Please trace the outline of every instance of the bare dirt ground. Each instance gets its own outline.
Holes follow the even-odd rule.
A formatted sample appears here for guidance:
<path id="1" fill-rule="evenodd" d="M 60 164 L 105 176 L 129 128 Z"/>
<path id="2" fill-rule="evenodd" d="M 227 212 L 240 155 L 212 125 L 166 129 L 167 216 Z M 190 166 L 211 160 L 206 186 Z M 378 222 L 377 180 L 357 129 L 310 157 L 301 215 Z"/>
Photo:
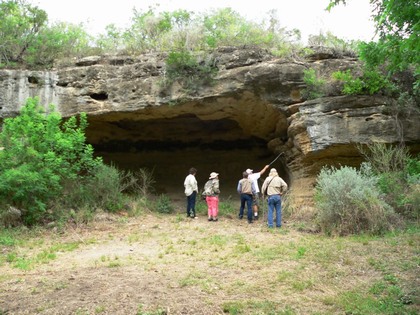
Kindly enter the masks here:
<path id="1" fill-rule="evenodd" d="M 87 226 L 71 226 L 61 233 L 53 230 L 43 232 L 19 251 L 23 257 L 33 257 L 42 250 L 58 248 L 55 259 L 36 265 L 26 272 L 7 264 L 0 265 L 0 314 L 238 314 L 345 314 L 336 302 L 341 293 L 352 290 L 361 290 L 382 277 L 381 272 L 374 268 L 367 261 L 386 259 L 397 262 L 406 255 L 411 262 L 413 248 L 406 244 L 384 251 L 382 243 L 330 239 L 319 235 L 305 234 L 285 225 L 281 230 L 267 230 L 261 220 L 253 224 L 234 218 L 222 218 L 217 222 L 208 222 L 206 216 L 202 215 L 197 219 L 188 219 L 180 212 L 174 215 L 159 215 L 148 213 L 136 218 L 104 215 Z M 413 270 L 399 276 L 407 285 L 418 285 L 418 280 Z M 77 249 L 65 250 L 65 244 L 78 244 Z"/>

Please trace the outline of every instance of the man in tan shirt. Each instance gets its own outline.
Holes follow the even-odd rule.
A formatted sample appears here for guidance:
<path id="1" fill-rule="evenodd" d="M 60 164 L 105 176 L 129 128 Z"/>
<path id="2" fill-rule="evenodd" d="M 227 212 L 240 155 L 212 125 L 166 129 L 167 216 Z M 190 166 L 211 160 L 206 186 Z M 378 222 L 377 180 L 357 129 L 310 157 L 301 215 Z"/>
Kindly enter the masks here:
<path id="1" fill-rule="evenodd" d="M 281 196 L 285 193 L 288 188 L 288 186 L 284 180 L 279 176 L 276 169 L 272 168 L 270 171 L 269 175 L 265 180 L 262 186 L 263 195 L 269 197 L 267 198 L 268 206 L 268 227 L 273 229 L 273 213 L 275 208 L 276 214 L 276 227 L 281 228 Z"/>
<path id="2" fill-rule="evenodd" d="M 247 215 L 248 223 L 253 223 L 252 202 L 253 196 L 256 192 L 254 181 L 250 179 L 248 174 L 245 170 L 245 172 L 243 172 L 243 178 L 239 181 L 237 186 L 237 190 L 240 195 L 240 202 L 241 200 L 239 215 L 239 219 L 243 218 L 245 204 L 247 204 Z"/>

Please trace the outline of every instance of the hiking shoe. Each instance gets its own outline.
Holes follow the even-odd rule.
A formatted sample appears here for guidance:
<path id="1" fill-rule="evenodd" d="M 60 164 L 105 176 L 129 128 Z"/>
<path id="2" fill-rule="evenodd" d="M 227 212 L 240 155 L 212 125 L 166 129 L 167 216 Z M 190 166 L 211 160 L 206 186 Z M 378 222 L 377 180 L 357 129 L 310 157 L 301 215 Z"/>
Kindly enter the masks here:
<path id="1" fill-rule="evenodd" d="M 243 218 L 243 216 L 239 215 L 238 217 L 241 221 Z"/>
<path id="2" fill-rule="evenodd" d="M 252 224 L 253 222 L 253 220 L 248 220 L 248 224 Z"/>
<path id="3" fill-rule="evenodd" d="M 213 221 L 218 221 L 218 220 L 217 216 L 216 218 L 213 218 Z"/>
<path id="4" fill-rule="evenodd" d="M 213 218 L 209 217 L 208 220 L 209 221 L 213 221 Z"/>
<path id="5" fill-rule="evenodd" d="M 259 218 L 257 214 L 255 217 L 254 215 L 254 220 L 259 220 L 257 219 Z"/>

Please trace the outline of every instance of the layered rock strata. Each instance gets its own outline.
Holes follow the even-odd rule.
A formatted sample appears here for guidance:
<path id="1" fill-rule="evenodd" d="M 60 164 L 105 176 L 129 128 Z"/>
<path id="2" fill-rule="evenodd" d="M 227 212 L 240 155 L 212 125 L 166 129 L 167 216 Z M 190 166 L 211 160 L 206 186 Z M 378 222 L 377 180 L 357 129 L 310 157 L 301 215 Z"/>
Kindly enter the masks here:
<path id="1" fill-rule="evenodd" d="M 28 97 L 38 96 L 43 105 L 54 104 L 64 118 L 83 112 L 88 114 L 87 140 L 106 161 L 130 169 L 145 167 L 152 168 L 156 176 L 158 191 L 182 195 L 182 181 L 189 167 L 193 165 L 199 169 L 198 179 L 203 184 L 211 170 L 219 172 L 227 196 L 234 196 L 237 182 L 243 170 L 250 167 L 257 171 L 279 154 L 284 153 L 274 165 L 289 183 L 296 196 L 309 204 L 315 177 L 323 165 L 358 165 L 362 160 L 355 146 L 373 141 L 388 143 L 406 142 L 414 152 L 419 152 L 420 128 L 418 112 L 395 114 L 390 108 L 390 100 L 383 96 L 341 96 L 333 86 L 326 97 L 305 101 L 303 94 L 305 87 L 303 77 L 305 69 L 316 68 L 327 77 L 332 71 L 343 70 L 357 66 L 356 60 L 331 58 L 308 61 L 286 61 L 272 56 L 263 50 L 252 48 L 236 49 L 227 47 L 212 53 L 211 57 L 219 70 L 212 84 L 199 86 L 192 93 L 176 82 L 164 88 L 165 68 L 165 55 L 149 54 L 136 57 L 89 57 L 50 71 L 32 71 L 0 70 L 0 118 L 15 116 Z"/>

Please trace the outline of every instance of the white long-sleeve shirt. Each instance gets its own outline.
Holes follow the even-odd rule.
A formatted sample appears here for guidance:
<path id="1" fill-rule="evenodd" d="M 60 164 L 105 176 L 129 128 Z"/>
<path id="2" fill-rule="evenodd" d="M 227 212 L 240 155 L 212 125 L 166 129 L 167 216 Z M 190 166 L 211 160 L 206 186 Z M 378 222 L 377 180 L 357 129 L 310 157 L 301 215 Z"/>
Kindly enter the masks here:
<path id="1" fill-rule="evenodd" d="M 196 179 L 194 175 L 190 174 L 185 178 L 184 184 L 185 190 L 185 194 L 186 196 L 190 196 L 193 192 L 194 191 L 198 192 L 198 187 Z"/>

